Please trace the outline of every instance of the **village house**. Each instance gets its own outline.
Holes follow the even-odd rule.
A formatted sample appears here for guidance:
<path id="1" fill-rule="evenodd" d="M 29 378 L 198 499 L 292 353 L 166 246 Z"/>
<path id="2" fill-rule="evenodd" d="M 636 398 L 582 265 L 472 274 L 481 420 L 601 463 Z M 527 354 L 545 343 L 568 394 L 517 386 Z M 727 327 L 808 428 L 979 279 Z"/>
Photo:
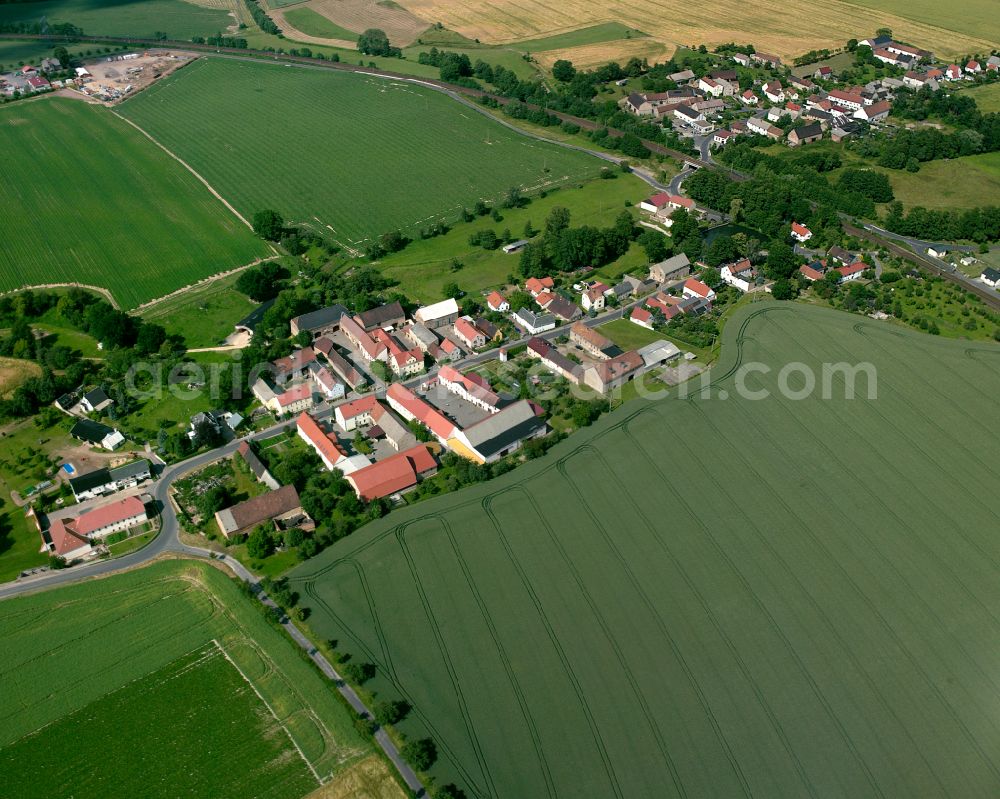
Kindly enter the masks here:
<path id="1" fill-rule="evenodd" d="M 683 297 L 691 297 L 703 299 L 710 301 L 714 299 L 716 295 L 714 291 L 706 284 L 694 278 L 690 278 L 683 283 L 682 294 Z"/>
<path id="2" fill-rule="evenodd" d="M 514 324 L 529 334 L 534 335 L 554 329 L 556 325 L 555 317 L 548 313 L 536 314 L 524 307 L 512 315 L 511 318 Z"/>
<path id="3" fill-rule="evenodd" d="M 424 368 L 423 351 L 418 348 L 409 349 L 403 346 L 392 333 L 381 329 L 375 329 L 370 336 L 375 343 L 384 347 L 385 361 L 394 375 L 401 376 L 408 376 L 420 373 Z"/>
<path id="4" fill-rule="evenodd" d="M 34 518 L 42 540 L 41 551 L 63 558 L 67 562 L 90 557 L 95 554 L 92 544 L 99 542 L 111 534 L 125 531 L 147 522 L 149 518 L 145 500 L 152 499 L 144 495 L 140 497 L 132 496 L 94 508 L 74 517 L 66 516 L 49 520 L 47 526 L 37 514 Z"/>
<path id="5" fill-rule="evenodd" d="M 99 446 L 109 451 L 113 451 L 125 442 L 125 438 L 119 431 L 100 423 L 85 419 L 81 419 L 74 424 L 70 431 L 71 437 L 85 442 L 94 446 Z"/>
<path id="6" fill-rule="evenodd" d="M 295 351 L 289 355 L 272 362 L 272 375 L 276 384 L 281 386 L 292 381 L 302 379 L 308 376 L 309 365 L 316 361 L 316 354 L 312 347 L 307 347 Z"/>
<path id="7" fill-rule="evenodd" d="M 537 298 L 540 293 L 551 291 L 554 287 L 554 280 L 550 277 L 538 278 L 532 277 L 525 280 L 525 289 L 533 298 Z"/>
<path id="8" fill-rule="evenodd" d="M 355 319 L 344 317 L 341 321 L 341 330 L 365 361 L 371 362 L 377 360 L 385 361 L 387 357 L 387 349 L 384 343 L 375 340 Z"/>
<path id="9" fill-rule="evenodd" d="M 242 457 L 248 467 L 255 477 L 257 481 L 265 485 L 271 490 L 276 490 L 281 486 L 279 484 L 253 450 L 248 441 L 242 441 L 238 447 L 236 452 Z"/>
<path id="10" fill-rule="evenodd" d="M 713 145 L 717 147 L 725 146 L 730 139 L 735 135 L 729 130 L 723 129 L 716 132 L 713 137 Z"/>
<path id="11" fill-rule="evenodd" d="M 437 380 L 439 385 L 470 403 L 490 413 L 497 413 L 500 409 L 500 397 L 483 377 L 473 372 L 463 374 L 451 366 L 445 365 L 438 371 Z"/>
<path id="12" fill-rule="evenodd" d="M 606 304 L 606 299 L 602 287 L 592 287 L 585 290 L 581 294 L 581 303 L 585 311 L 599 311 L 604 309 Z"/>
<path id="13" fill-rule="evenodd" d="M 785 94 L 779 81 L 771 81 L 763 84 L 763 91 L 767 99 L 773 103 L 783 103 L 785 99 Z"/>
<path id="14" fill-rule="evenodd" d="M 742 104 L 751 106 L 759 104 L 759 97 L 750 89 L 746 89 L 739 95 L 739 99 Z"/>
<path id="15" fill-rule="evenodd" d="M 367 382 L 365 377 L 341 355 L 336 351 L 333 341 L 326 337 L 321 337 L 314 342 L 314 351 L 321 353 L 337 377 L 353 390 Z"/>
<path id="16" fill-rule="evenodd" d="M 439 339 L 435 333 L 419 322 L 413 321 L 410 324 L 403 327 L 397 332 L 414 348 L 418 349 L 424 353 L 428 353 L 433 348 L 437 346 Z"/>
<path id="17" fill-rule="evenodd" d="M 342 398 L 346 392 L 345 385 L 337 380 L 329 369 L 315 361 L 309 365 L 309 375 L 317 392 L 322 395 L 325 400 L 334 400 Z"/>
<path id="18" fill-rule="evenodd" d="M 724 89 L 722 85 L 711 78 L 703 77 L 698 80 L 697 86 L 699 90 L 713 97 L 719 97 L 723 96 Z"/>
<path id="19" fill-rule="evenodd" d="M 822 139 L 823 133 L 823 129 L 820 123 L 816 122 L 798 127 L 789 132 L 788 137 L 789 146 L 795 147 Z"/>
<path id="20" fill-rule="evenodd" d="M 334 410 L 334 417 L 337 424 L 346 432 L 352 432 L 358 427 L 370 426 L 376 423 L 375 418 L 380 407 L 379 399 L 371 394 L 363 397 L 337 406 Z"/>
<path id="21" fill-rule="evenodd" d="M 103 467 L 71 479 L 69 484 L 77 502 L 81 502 L 135 487 L 152 477 L 149 460 L 139 460 L 111 469 Z"/>
<path id="22" fill-rule="evenodd" d="M 757 273 L 754 267 L 748 259 L 744 259 L 736 263 L 723 265 L 720 271 L 721 279 L 727 284 L 735 287 L 741 291 L 746 292 L 750 291 L 756 278 Z"/>
<path id="23" fill-rule="evenodd" d="M 600 360 L 607 360 L 618 355 L 621 351 L 612 341 L 582 322 L 578 322 L 571 326 L 569 337 L 570 341 L 580 347 L 590 355 Z"/>
<path id="24" fill-rule="evenodd" d="M 835 105 L 853 112 L 861 108 L 866 104 L 860 93 L 849 92 L 838 89 L 828 92 L 828 99 Z"/>
<path id="25" fill-rule="evenodd" d="M 494 312 L 503 313 L 509 311 L 510 307 L 509 303 L 498 291 L 493 291 L 488 295 L 486 304 L 489 309 Z"/>
<path id="26" fill-rule="evenodd" d="M 283 392 L 275 394 L 265 405 L 278 416 L 282 416 L 296 414 L 311 407 L 313 403 L 312 388 L 309 383 L 301 383 Z"/>
<path id="27" fill-rule="evenodd" d="M 539 338 L 531 338 L 527 346 L 527 354 L 531 357 L 538 359 L 542 364 L 556 375 L 565 379 L 575 385 L 580 383 L 582 379 L 583 367 L 571 360 L 548 342 Z"/>
<path id="28" fill-rule="evenodd" d="M 813 264 L 800 266 L 798 271 L 800 275 L 810 282 L 813 282 L 824 279 L 825 273 L 820 262 L 816 262 Z"/>
<path id="29" fill-rule="evenodd" d="M 423 425 L 443 445 L 447 446 L 447 442 L 454 434 L 456 425 L 440 412 L 400 383 L 392 383 L 386 391 L 386 399 L 391 408 L 395 411 L 406 421 L 415 421 Z"/>
<path id="30" fill-rule="evenodd" d="M 563 322 L 569 322 L 574 321 L 582 316 L 582 311 L 578 305 L 559 295 L 554 295 L 552 299 L 546 306 L 546 311 L 557 319 Z"/>
<path id="31" fill-rule="evenodd" d="M 791 225 L 791 237 L 801 243 L 808 241 L 812 236 L 812 232 L 804 225 L 793 221 Z"/>
<path id="32" fill-rule="evenodd" d="M 884 101 L 857 109 L 853 115 L 854 118 L 869 123 L 880 121 L 888 117 L 892 109 L 891 103 Z"/>
<path id="33" fill-rule="evenodd" d="M 1000 271 L 991 267 L 986 267 L 980 275 L 980 280 L 987 285 L 994 288 L 1000 287 Z"/>
<path id="34" fill-rule="evenodd" d="M 472 318 L 468 316 L 462 316 L 455 321 L 454 330 L 456 336 L 460 342 L 470 349 L 474 350 L 479 349 L 485 346 L 487 342 L 487 336 L 476 325 Z"/>
<path id="35" fill-rule="evenodd" d="M 851 264 L 837 267 L 835 271 L 839 273 L 843 282 L 847 282 L 857 280 L 863 276 L 863 272 L 870 267 L 862 261 L 858 261 Z"/>
<path id="36" fill-rule="evenodd" d="M 223 536 L 228 540 L 248 532 L 259 525 L 270 523 L 281 529 L 307 526 L 311 521 L 303 509 L 295 487 L 290 484 L 216 512 L 215 520 Z"/>
<path id="37" fill-rule="evenodd" d="M 780 67 L 782 63 L 780 58 L 775 55 L 761 52 L 757 52 L 750 55 L 750 60 L 753 62 L 772 67 Z"/>
<path id="38" fill-rule="evenodd" d="M 80 408 L 83 413 L 101 413 L 113 405 L 113 401 L 108 396 L 103 388 L 98 387 L 84 394 L 80 400 Z"/>
<path id="39" fill-rule="evenodd" d="M 653 214 L 657 213 L 662 209 L 667 208 L 671 196 L 667 193 L 661 192 L 653 195 L 647 199 L 640 201 L 639 206 L 640 210 Z"/>
<path id="40" fill-rule="evenodd" d="M 652 312 L 640 307 L 635 307 L 632 311 L 629 318 L 631 322 L 652 331 L 654 326 L 653 321 L 653 316 Z"/>
<path id="41" fill-rule="evenodd" d="M 659 284 L 688 275 L 690 271 L 690 262 L 686 254 L 681 253 L 649 267 L 649 279 L 655 283 Z"/>
<path id="42" fill-rule="evenodd" d="M 346 453 L 339 444 L 335 435 L 326 433 L 315 419 L 307 413 L 303 412 L 296 420 L 297 435 L 309 445 L 322 462 L 327 470 L 334 470 L 346 457 Z M 364 463 L 368 463 L 367 458 Z"/>

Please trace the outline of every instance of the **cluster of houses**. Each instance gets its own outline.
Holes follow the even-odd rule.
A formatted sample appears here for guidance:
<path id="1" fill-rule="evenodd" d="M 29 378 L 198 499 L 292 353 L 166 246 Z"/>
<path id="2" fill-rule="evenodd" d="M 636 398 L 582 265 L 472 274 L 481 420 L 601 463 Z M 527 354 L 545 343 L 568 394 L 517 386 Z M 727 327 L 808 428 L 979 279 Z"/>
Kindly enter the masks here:
<path id="1" fill-rule="evenodd" d="M 837 282 L 849 282 L 861 279 L 864 272 L 871 267 L 860 258 L 838 246 L 834 246 L 828 251 L 826 257 L 814 260 L 807 264 L 800 266 L 799 275 L 809 282 L 829 279 L 829 275 L 835 275 Z"/>
<path id="2" fill-rule="evenodd" d="M 0 74 L 0 94 L 8 97 L 29 95 L 50 90 L 54 88 L 61 88 L 65 83 L 61 80 L 50 79 L 49 75 L 63 72 L 63 67 L 57 59 L 47 58 L 41 62 L 41 66 L 25 65 L 13 72 Z"/>
<path id="3" fill-rule="evenodd" d="M 861 86 L 844 86 L 827 90 L 813 81 L 818 80 L 827 85 L 835 77 L 830 66 L 818 66 L 811 76 L 788 76 L 756 81 L 753 88 L 741 89 L 736 70 L 716 69 L 700 76 L 688 69 L 669 75 L 678 88 L 656 93 L 632 93 L 621 100 L 621 107 L 634 114 L 670 123 L 699 135 L 712 134 L 712 146 L 722 147 L 741 133 L 761 135 L 794 147 L 818 140 L 828 131 L 835 141 L 857 134 L 867 125 L 877 124 L 889 116 L 895 91 L 901 88 L 919 89 L 925 86 L 937 89 L 943 81 L 973 80 L 980 73 L 1000 71 L 1000 56 L 993 55 L 984 61 L 971 60 L 965 64 L 936 64 L 932 52 L 896 42 L 887 36 L 861 40 L 858 46 L 870 48 L 878 61 L 907 70 L 899 77 L 886 77 Z M 771 54 L 737 54 L 731 58 L 742 66 L 761 65 L 780 68 L 781 60 Z M 740 106 L 754 111 L 752 116 L 717 129 L 713 123 L 723 112 Z M 788 132 L 775 124 L 785 116 L 795 124 Z"/>

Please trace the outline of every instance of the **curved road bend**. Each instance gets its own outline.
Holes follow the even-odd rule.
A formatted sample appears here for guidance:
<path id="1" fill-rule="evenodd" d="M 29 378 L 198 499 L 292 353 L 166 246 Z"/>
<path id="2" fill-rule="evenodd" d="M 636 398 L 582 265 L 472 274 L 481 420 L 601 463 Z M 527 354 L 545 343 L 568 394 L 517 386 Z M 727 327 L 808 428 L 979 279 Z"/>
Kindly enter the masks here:
<path id="1" fill-rule="evenodd" d="M 258 578 L 236 560 L 226 555 L 219 557 L 213 551 L 185 544 L 178 538 L 179 524 L 168 498 L 169 488 L 175 480 L 192 471 L 233 453 L 243 440 L 268 438 L 278 434 L 288 425 L 286 421 L 166 468 L 162 471 L 153 488 L 153 498 L 162 504 L 160 534 L 143 549 L 121 558 L 84 564 L 69 569 L 49 572 L 37 577 L 18 582 L 0 585 L 0 600 L 39 590 L 43 590 L 139 566 L 165 553 L 174 553 L 200 559 L 215 558 L 228 566 L 238 578 L 254 587 L 260 602 L 271 607 L 278 607 L 259 587 Z M 288 618 L 284 617 L 280 623 L 295 643 L 305 652 L 327 678 L 333 681 L 337 689 L 356 713 L 371 718 L 372 714 L 360 697 L 325 657 Z M 427 795 L 425 787 L 384 730 L 378 729 L 374 740 L 399 773 L 410 790 L 419 797 Z"/>

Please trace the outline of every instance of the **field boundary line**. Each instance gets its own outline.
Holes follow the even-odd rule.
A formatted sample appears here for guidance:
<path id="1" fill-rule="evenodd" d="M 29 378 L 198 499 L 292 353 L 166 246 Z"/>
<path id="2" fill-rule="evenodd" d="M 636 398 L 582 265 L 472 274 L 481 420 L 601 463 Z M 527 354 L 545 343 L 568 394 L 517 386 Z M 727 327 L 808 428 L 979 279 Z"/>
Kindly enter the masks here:
<path id="1" fill-rule="evenodd" d="M 217 199 L 245 225 L 252 230 L 252 224 L 238 211 L 201 175 L 190 165 L 157 140 L 153 136 L 131 120 L 123 116 L 113 109 L 109 109 L 110 113 L 134 128 L 172 158 L 183 166 L 204 185 L 213 196 Z"/>
<path id="2" fill-rule="evenodd" d="M 266 262 L 274 260 L 280 256 L 278 254 L 256 259 L 248 263 L 207 277 L 162 296 L 153 299 L 139 305 L 131 310 L 135 311 L 144 311 L 167 300 L 175 298 L 193 290 L 206 287 L 220 280 Z"/>
<path id="3" fill-rule="evenodd" d="M 211 641 L 223 656 L 247 683 L 267 709 L 281 729 L 285 732 L 292 744 L 320 786 L 324 784 L 316 770 L 307 758 L 285 725 L 278 717 L 274 710 L 253 683 L 229 655 L 216 638 L 212 638 Z"/>
<path id="4" fill-rule="evenodd" d="M 66 282 L 60 283 L 33 284 L 20 287 L 15 289 L 11 289 L 4 292 L 0 292 L 0 297 L 38 289 L 69 288 L 79 288 L 96 292 L 106 299 L 117 311 L 122 309 L 111 292 L 107 288 L 86 284 L 74 282 Z"/>

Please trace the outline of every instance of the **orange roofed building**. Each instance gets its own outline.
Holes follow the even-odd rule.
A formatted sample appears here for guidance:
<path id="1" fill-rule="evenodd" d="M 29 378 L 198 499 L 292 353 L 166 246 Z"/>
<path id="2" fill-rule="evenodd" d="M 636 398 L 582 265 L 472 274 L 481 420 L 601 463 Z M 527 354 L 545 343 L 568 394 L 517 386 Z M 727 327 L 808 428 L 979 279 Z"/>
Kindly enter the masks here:
<path id="1" fill-rule="evenodd" d="M 426 445 L 420 444 L 350 474 L 345 478 L 351 485 L 360 499 L 368 501 L 389 496 L 411 488 L 424 478 L 436 472 L 437 462 Z"/>

